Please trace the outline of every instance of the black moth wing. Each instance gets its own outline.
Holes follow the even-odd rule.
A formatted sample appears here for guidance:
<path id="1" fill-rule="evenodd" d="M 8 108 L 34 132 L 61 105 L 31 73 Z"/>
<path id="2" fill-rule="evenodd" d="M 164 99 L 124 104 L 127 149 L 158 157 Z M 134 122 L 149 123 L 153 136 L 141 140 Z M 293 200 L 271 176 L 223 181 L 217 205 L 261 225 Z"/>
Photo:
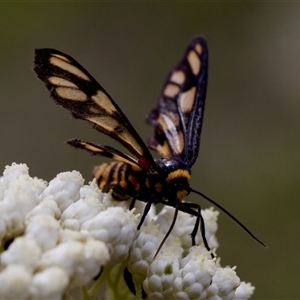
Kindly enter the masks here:
<path id="1" fill-rule="evenodd" d="M 155 150 L 163 157 L 168 159 L 172 158 L 176 158 L 180 160 L 189 168 L 194 164 L 198 155 L 200 143 L 200 138 L 203 120 L 205 101 L 208 73 L 208 52 L 206 39 L 202 36 L 197 36 L 192 39 L 187 48 L 182 59 L 176 67 L 170 73 L 164 85 L 160 99 L 156 107 L 150 113 L 147 118 L 147 122 L 155 127 L 155 131 L 154 136 L 149 139 L 148 143 L 150 148 Z"/>
<path id="2" fill-rule="evenodd" d="M 35 66 L 34 70 L 40 79 L 44 82 L 51 93 L 51 96 L 57 104 L 61 105 L 72 113 L 73 117 L 85 120 L 92 124 L 95 129 L 108 135 L 122 144 L 134 155 L 139 159 L 137 161 L 141 168 L 148 169 L 157 167 L 149 150 L 130 122 L 118 106 L 111 97 L 97 81 L 76 61 L 72 57 L 54 49 L 49 49 L 35 49 Z M 117 150 L 109 151 L 107 148 L 103 153 L 104 157 L 108 155 L 107 153 L 116 151 Z"/>

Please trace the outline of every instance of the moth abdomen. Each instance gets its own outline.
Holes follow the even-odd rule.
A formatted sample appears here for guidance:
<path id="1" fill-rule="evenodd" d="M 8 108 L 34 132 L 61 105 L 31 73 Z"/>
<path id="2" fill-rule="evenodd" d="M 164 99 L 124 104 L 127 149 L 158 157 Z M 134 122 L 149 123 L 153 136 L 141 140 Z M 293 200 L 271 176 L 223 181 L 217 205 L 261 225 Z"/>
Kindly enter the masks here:
<path id="1" fill-rule="evenodd" d="M 140 193 L 141 186 L 143 185 L 141 181 L 143 177 L 140 170 L 134 170 L 132 166 L 128 164 L 120 162 L 113 161 L 108 163 L 104 163 L 95 168 L 93 174 L 96 179 L 98 185 L 100 189 L 104 192 L 108 192 L 112 189 L 112 195 L 115 200 L 127 200 L 135 196 Z"/>

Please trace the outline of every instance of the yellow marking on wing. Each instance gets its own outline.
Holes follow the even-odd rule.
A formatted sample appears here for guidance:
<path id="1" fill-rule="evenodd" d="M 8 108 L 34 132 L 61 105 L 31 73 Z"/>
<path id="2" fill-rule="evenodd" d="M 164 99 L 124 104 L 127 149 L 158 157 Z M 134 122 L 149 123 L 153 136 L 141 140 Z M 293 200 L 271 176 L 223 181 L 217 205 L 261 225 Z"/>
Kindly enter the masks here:
<path id="1" fill-rule="evenodd" d="M 170 82 L 171 81 L 180 85 L 184 82 L 186 77 L 185 76 L 184 72 L 179 70 L 180 71 L 177 71 L 173 72 L 170 78 Z"/>
<path id="2" fill-rule="evenodd" d="M 182 132 L 180 132 L 182 131 L 178 132 L 178 136 L 176 144 L 178 149 L 178 153 L 182 153 L 184 149 L 184 137 Z"/>
<path id="3" fill-rule="evenodd" d="M 178 154 L 182 153 L 184 146 L 184 141 L 182 132 L 178 132 L 178 130 L 176 126 L 177 124 L 175 123 L 178 118 L 175 118 L 175 114 L 169 113 L 171 114 L 166 115 L 164 114 L 160 114 L 157 120 L 162 127 L 165 133 L 168 138 L 169 143 L 174 152 Z M 169 117 L 173 115 L 174 119 L 174 120 Z"/>
<path id="4" fill-rule="evenodd" d="M 49 60 L 50 64 L 51 64 L 60 68 L 78 77 L 87 81 L 90 81 L 90 79 L 86 74 L 76 67 L 69 63 L 64 59 L 61 59 L 54 56 L 51 56 Z"/>
<path id="5" fill-rule="evenodd" d="M 161 156 L 165 158 L 171 158 L 172 155 L 168 144 L 167 145 L 167 141 L 166 143 L 165 141 L 163 145 L 158 144 L 156 148 L 156 149 Z"/>
<path id="6" fill-rule="evenodd" d="M 136 142 L 136 141 L 132 136 L 130 132 L 124 127 L 124 131 L 119 134 L 120 137 L 131 145 L 138 153 L 143 154 L 144 150 L 143 149 L 140 145 L 140 144 Z"/>
<path id="7" fill-rule="evenodd" d="M 168 84 L 167 84 L 164 90 L 164 96 L 168 97 L 172 97 L 172 98 L 176 96 L 179 93 L 180 89 L 177 85 L 170 83 Z"/>
<path id="8" fill-rule="evenodd" d="M 101 127 L 102 127 L 109 132 L 113 132 L 118 125 L 118 121 L 109 116 L 102 115 L 100 116 L 85 117 L 87 118 L 85 119 L 100 126 Z"/>
<path id="9" fill-rule="evenodd" d="M 188 170 L 178 169 L 169 173 L 166 179 L 167 184 L 168 183 L 174 179 L 177 178 L 185 178 L 188 182 L 190 179 L 190 174 Z"/>
<path id="10" fill-rule="evenodd" d="M 179 106 L 182 112 L 184 113 L 188 113 L 192 110 L 194 103 L 195 98 L 196 88 L 194 85 L 192 88 L 184 93 L 180 94 L 178 101 L 179 102 Z"/>
<path id="11" fill-rule="evenodd" d="M 167 112 L 167 116 L 171 119 L 175 126 L 179 126 L 180 119 L 178 113 L 169 112 L 168 114 Z"/>
<path id="12" fill-rule="evenodd" d="M 166 120 L 166 116 L 161 114 L 160 114 L 157 120 L 157 121 L 161 126 L 164 131 L 167 130 L 168 130 L 168 124 Z"/>
<path id="13" fill-rule="evenodd" d="M 194 50 L 195 48 L 195 50 L 199 55 L 202 54 L 203 49 L 201 45 L 202 44 L 197 43 L 195 46 Z"/>
<path id="14" fill-rule="evenodd" d="M 64 87 L 56 87 L 55 90 L 58 95 L 62 98 L 75 101 L 86 101 L 87 99 L 87 95 L 83 92 L 81 90 L 72 88 Z"/>
<path id="15" fill-rule="evenodd" d="M 70 60 L 66 58 L 66 57 L 59 54 L 50 54 L 53 56 L 57 58 L 66 62 L 71 63 Z"/>
<path id="16" fill-rule="evenodd" d="M 102 153 L 104 152 L 103 150 L 93 146 L 89 144 L 87 144 L 83 142 L 79 144 L 83 145 L 87 150 L 98 153 Z"/>
<path id="17" fill-rule="evenodd" d="M 111 101 L 106 94 L 99 90 L 96 95 L 95 95 L 91 97 L 94 102 L 101 107 L 106 110 L 110 114 L 116 111 L 116 109 L 114 105 L 113 105 Z"/>
<path id="18" fill-rule="evenodd" d="M 101 146 L 98 147 L 82 141 L 80 144 L 82 146 L 87 150 L 95 153 L 96 154 L 101 154 L 99 155 L 106 153 L 106 154 L 110 153 L 111 157 L 111 159 L 128 164 L 130 164 L 134 170 L 139 171 L 142 169 L 137 166 L 137 162 L 135 163 L 130 160 L 131 159 L 135 161 L 134 159 L 128 156 L 128 158 L 125 157 L 128 155 L 124 154 L 124 157 L 112 152 L 111 150 L 111 152 L 108 150 L 101 148 Z M 106 156 L 105 154 L 104 156 Z"/>
<path id="19" fill-rule="evenodd" d="M 52 84 L 57 86 L 68 87 L 74 88 L 78 89 L 78 86 L 74 84 L 74 83 L 67 80 L 63 78 L 54 76 L 52 76 L 48 78 L 48 81 Z"/>
<path id="20" fill-rule="evenodd" d="M 117 130 L 118 130 L 118 134 L 119 138 L 123 140 L 132 146 L 136 151 L 142 155 L 144 151 L 143 150 L 142 146 L 138 143 L 137 143 L 135 139 L 127 129 L 124 125 L 114 118 L 110 116 L 101 114 L 103 115 L 95 116 L 89 116 L 85 117 L 85 119 L 93 123 L 98 125 L 104 129 L 109 132 L 113 132 Z"/>
<path id="21" fill-rule="evenodd" d="M 99 114 L 99 109 L 94 107 L 90 107 L 88 108 L 90 113 L 95 114 Z"/>
<path id="22" fill-rule="evenodd" d="M 116 154 L 113 154 L 113 155 L 112 159 L 116 160 L 120 162 L 127 163 L 125 164 L 129 164 L 131 165 L 133 169 L 138 170 L 140 171 L 141 169 L 135 164 L 129 160 L 123 157 Z"/>
<path id="23" fill-rule="evenodd" d="M 194 75 L 198 75 L 199 74 L 201 62 L 200 62 L 199 58 L 195 52 L 195 51 L 192 50 L 188 53 L 187 58 L 189 63 L 191 67 L 192 71 Z"/>
<path id="24" fill-rule="evenodd" d="M 131 166 L 134 171 L 141 171 L 142 169 L 136 165 L 134 164 L 131 165 Z"/>
<path id="25" fill-rule="evenodd" d="M 171 112 L 170 112 L 166 114 L 160 114 L 157 120 L 160 124 L 164 130 L 168 130 L 171 132 L 174 130 L 176 130 L 176 126 L 180 125 L 179 124 L 179 117 L 177 113 L 176 114 Z"/>

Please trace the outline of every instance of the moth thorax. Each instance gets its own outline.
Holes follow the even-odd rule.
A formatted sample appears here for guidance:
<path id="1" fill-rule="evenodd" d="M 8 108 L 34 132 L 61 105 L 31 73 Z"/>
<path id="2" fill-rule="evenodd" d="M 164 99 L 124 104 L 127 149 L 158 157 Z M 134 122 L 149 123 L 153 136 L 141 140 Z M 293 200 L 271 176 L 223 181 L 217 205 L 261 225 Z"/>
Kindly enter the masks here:
<path id="1" fill-rule="evenodd" d="M 178 170 L 171 171 L 168 175 L 166 179 L 166 184 L 168 188 L 168 192 L 171 194 L 170 196 L 175 198 L 180 201 L 184 199 L 185 197 L 189 195 L 190 191 L 189 185 L 190 173 L 188 170 L 184 169 L 176 169 Z"/>

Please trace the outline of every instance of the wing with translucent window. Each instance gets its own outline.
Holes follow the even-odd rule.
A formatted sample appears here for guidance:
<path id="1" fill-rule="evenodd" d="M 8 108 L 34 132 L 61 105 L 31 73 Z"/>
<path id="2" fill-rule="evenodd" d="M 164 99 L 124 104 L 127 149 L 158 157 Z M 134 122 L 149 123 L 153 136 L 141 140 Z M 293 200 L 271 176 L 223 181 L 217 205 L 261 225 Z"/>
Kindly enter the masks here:
<path id="1" fill-rule="evenodd" d="M 35 52 L 35 71 L 40 79 L 45 83 L 51 94 L 51 96 L 57 104 L 61 105 L 72 113 L 73 117 L 85 120 L 92 124 L 95 129 L 108 135 L 122 144 L 134 155 L 138 158 L 137 162 L 143 168 L 155 168 L 156 165 L 152 156 L 147 147 L 127 118 L 111 97 L 97 81 L 76 61 L 72 57 L 54 49 L 37 49 Z"/>
<path id="2" fill-rule="evenodd" d="M 155 127 L 155 133 L 149 140 L 149 147 L 155 150 L 163 157 L 168 159 L 173 158 L 179 159 L 189 167 L 193 165 L 198 155 L 200 143 L 200 139 L 203 119 L 208 72 L 208 53 L 207 44 L 205 38 L 201 36 L 196 36 L 189 44 L 182 59 L 176 67 L 170 73 L 164 85 L 161 97 L 156 107 L 150 113 L 147 118 L 147 122 Z"/>

